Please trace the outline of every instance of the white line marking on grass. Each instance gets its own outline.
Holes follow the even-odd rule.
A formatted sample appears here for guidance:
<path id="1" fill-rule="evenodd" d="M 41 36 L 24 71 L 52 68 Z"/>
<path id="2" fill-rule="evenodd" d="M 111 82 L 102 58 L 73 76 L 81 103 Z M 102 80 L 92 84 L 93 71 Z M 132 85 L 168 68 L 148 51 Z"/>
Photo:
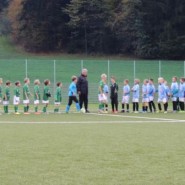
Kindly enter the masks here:
<path id="1" fill-rule="evenodd" d="M 114 117 L 126 118 L 130 118 L 134 119 L 132 118 L 143 119 L 151 120 L 166 121 L 175 121 L 179 122 L 180 121 L 185 122 L 185 120 L 172 119 L 160 118 L 153 118 L 138 116 L 134 116 L 120 115 L 116 115 L 104 114 L 94 113 L 90 113 L 88 114 L 101 116 Z"/>
<path id="2" fill-rule="evenodd" d="M 37 121 L 33 122 L 35 121 L 30 122 L 24 121 L 26 122 L 9 121 L 1 121 L 0 124 L 109 124 L 124 123 L 122 124 L 131 123 L 159 123 L 159 121 L 160 120 L 145 121 L 147 120 L 133 121 L 126 120 L 120 121 L 103 121 L 99 120 L 101 121 L 78 121 L 74 122 L 70 121 L 62 122 L 39 122 Z M 160 123 L 185 123 L 185 120 L 170 120 L 172 121 L 167 120 L 164 120 L 160 121 Z"/>

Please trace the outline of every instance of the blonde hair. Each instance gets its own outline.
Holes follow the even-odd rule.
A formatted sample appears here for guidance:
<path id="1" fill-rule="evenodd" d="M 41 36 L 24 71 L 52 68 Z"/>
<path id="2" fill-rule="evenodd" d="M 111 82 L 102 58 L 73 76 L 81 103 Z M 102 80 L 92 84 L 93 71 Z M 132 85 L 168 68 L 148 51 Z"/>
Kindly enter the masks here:
<path id="1" fill-rule="evenodd" d="M 35 86 L 36 85 L 40 84 L 40 80 L 38 79 L 37 78 L 34 82 Z"/>
<path id="2" fill-rule="evenodd" d="M 106 74 L 102 74 L 101 77 L 102 78 L 107 78 L 107 75 Z"/>
<path id="3" fill-rule="evenodd" d="M 135 81 L 134 79 L 135 83 L 138 83 L 139 85 L 140 81 L 139 79 L 135 79 Z"/>

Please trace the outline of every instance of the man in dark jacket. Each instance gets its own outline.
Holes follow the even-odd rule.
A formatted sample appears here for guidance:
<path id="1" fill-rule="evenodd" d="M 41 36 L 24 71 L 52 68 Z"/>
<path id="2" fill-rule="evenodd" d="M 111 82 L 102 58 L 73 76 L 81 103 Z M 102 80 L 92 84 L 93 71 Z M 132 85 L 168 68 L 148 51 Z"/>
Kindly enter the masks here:
<path id="1" fill-rule="evenodd" d="M 81 75 L 78 79 L 77 85 L 77 89 L 79 96 L 79 100 L 80 108 L 84 107 L 83 106 L 83 103 L 85 108 L 86 113 L 89 113 L 88 108 L 88 85 L 87 76 L 88 70 L 86 69 L 82 69 L 82 71 Z"/>

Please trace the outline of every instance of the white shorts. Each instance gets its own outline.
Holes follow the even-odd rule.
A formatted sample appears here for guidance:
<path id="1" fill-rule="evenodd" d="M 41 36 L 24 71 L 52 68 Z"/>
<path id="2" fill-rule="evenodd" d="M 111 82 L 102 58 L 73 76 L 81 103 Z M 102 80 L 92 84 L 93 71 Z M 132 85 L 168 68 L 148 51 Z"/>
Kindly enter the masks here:
<path id="1" fill-rule="evenodd" d="M 154 97 L 152 96 L 150 96 L 149 99 L 149 101 L 154 101 Z"/>
<path id="2" fill-rule="evenodd" d="M 142 103 L 148 103 L 149 102 L 149 98 L 142 98 Z"/>
<path id="3" fill-rule="evenodd" d="M 57 105 L 61 105 L 61 102 L 56 102 L 53 104 Z"/>
<path id="4" fill-rule="evenodd" d="M 13 105 L 18 105 L 20 102 L 20 97 L 18 97 L 14 96 L 13 101 Z"/>
<path id="5" fill-rule="evenodd" d="M 7 106 L 8 104 L 9 106 L 9 101 L 3 101 L 3 105 Z"/>
<path id="6" fill-rule="evenodd" d="M 29 104 L 30 102 L 29 98 L 28 100 L 23 100 L 23 104 Z"/>
<path id="7" fill-rule="evenodd" d="M 185 100 L 185 98 L 179 98 L 180 103 L 181 102 L 184 102 Z"/>
<path id="8" fill-rule="evenodd" d="M 45 101 L 44 99 L 42 102 L 44 104 L 49 104 L 49 100 Z"/>
<path id="9" fill-rule="evenodd" d="M 172 97 L 172 101 L 177 101 L 177 97 Z"/>
<path id="10" fill-rule="evenodd" d="M 34 105 L 36 105 L 40 103 L 40 101 L 38 100 L 34 100 Z"/>
<path id="11" fill-rule="evenodd" d="M 139 98 L 133 98 L 132 101 L 134 103 L 139 103 Z"/>
<path id="12" fill-rule="evenodd" d="M 107 102 L 107 97 L 104 93 L 103 95 L 99 94 L 98 97 L 99 102 Z"/>
<path id="13" fill-rule="evenodd" d="M 158 103 L 167 103 L 168 99 L 167 101 L 167 98 L 162 98 L 164 99 L 158 99 Z"/>
<path id="14" fill-rule="evenodd" d="M 122 99 L 122 103 L 124 104 L 128 104 L 130 99 L 130 96 L 123 96 Z"/>

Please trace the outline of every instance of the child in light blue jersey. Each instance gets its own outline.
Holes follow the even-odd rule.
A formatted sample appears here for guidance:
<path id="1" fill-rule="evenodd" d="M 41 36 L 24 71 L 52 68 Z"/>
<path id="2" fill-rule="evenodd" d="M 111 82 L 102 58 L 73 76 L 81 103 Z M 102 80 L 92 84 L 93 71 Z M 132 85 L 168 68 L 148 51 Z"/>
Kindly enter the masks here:
<path id="1" fill-rule="evenodd" d="M 140 81 L 139 79 L 135 79 L 134 82 L 134 86 L 132 87 L 133 97 L 132 101 L 133 103 L 133 111 L 134 113 L 138 113 L 139 109 L 139 93 L 140 89 L 139 85 Z"/>
<path id="2" fill-rule="evenodd" d="M 126 110 L 127 108 L 126 112 L 129 112 L 129 106 L 130 92 L 129 80 L 127 79 L 125 80 L 124 81 L 123 91 L 122 106 L 122 111 L 120 112 L 124 113 L 125 111 L 125 104 L 126 106 Z"/>
<path id="3" fill-rule="evenodd" d="M 156 112 L 156 107 L 154 103 L 154 97 L 156 90 L 154 84 L 154 80 L 152 79 L 150 79 L 148 85 L 149 93 L 148 91 L 149 97 L 149 107 L 151 114 L 153 111 Z"/>
<path id="4" fill-rule="evenodd" d="M 162 111 L 161 103 L 163 103 L 164 107 L 164 113 L 167 113 L 168 103 L 167 104 L 168 100 L 167 93 L 167 89 L 164 83 L 164 81 L 165 83 L 164 78 L 160 77 L 159 79 L 158 77 L 158 85 L 159 83 L 158 88 L 158 104 L 159 112 L 163 112 Z"/>
<path id="5" fill-rule="evenodd" d="M 69 87 L 69 91 L 68 94 L 69 98 L 68 105 L 66 107 L 66 113 L 68 113 L 70 109 L 70 105 L 71 107 L 73 100 L 76 104 L 76 108 L 78 112 L 80 111 L 80 107 L 77 97 L 77 88 L 76 86 L 77 82 L 77 78 L 76 76 L 72 76 L 72 82 Z"/>
<path id="6" fill-rule="evenodd" d="M 177 111 L 178 101 L 178 95 L 179 87 L 177 81 L 177 77 L 176 76 L 172 78 L 171 91 L 172 99 L 173 111 L 176 112 Z"/>
<path id="7" fill-rule="evenodd" d="M 143 113 L 147 113 L 148 109 L 149 97 L 149 90 L 148 81 L 146 78 L 143 82 L 142 89 L 142 100 L 143 108 L 142 106 L 143 110 Z"/>
<path id="8" fill-rule="evenodd" d="M 179 103 L 180 109 L 183 113 L 185 110 L 184 102 L 185 100 L 185 79 L 183 76 L 181 79 L 180 77 L 179 91 L 179 96 L 178 94 L 179 99 Z"/>

